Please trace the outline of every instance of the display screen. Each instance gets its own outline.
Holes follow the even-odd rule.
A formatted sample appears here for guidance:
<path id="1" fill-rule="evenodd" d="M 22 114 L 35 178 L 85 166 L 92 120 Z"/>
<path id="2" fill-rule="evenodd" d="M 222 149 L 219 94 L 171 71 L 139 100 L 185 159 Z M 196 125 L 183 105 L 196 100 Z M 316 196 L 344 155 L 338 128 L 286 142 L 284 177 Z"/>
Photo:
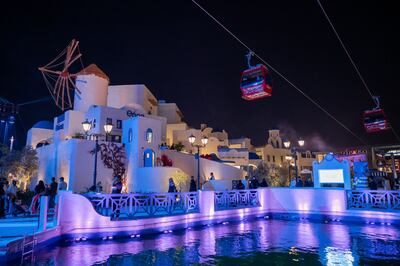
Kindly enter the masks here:
<path id="1" fill-rule="evenodd" d="M 322 183 L 344 183 L 344 180 L 343 169 L 328 169 L 330 170 L 324 169 L 320 169 L 319 172 L 319 182 Z"/>

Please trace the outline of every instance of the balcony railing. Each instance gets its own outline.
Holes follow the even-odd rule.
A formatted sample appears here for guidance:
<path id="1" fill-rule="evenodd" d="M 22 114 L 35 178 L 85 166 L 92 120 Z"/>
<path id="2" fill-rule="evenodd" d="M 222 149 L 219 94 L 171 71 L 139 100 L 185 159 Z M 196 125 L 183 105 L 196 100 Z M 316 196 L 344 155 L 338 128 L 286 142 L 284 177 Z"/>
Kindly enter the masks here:
<path id="1" fill-rule="evenodd" d="M 376 210 L 385 210 L 400 211 L 400 191 L 390 191 L 368 190 L 347 190 L 347 205 L 348 209 L 353 209 Z"/>
<path id="2" fill-rule="evenodd" d="M 163 216 L 182 214 L 197 212 L 199 211 L 198 192 L 183 192 L 181 193 L 169 193 L 141 194 L 137 193 L 129 194 L 87 194 L 85 195 L 91 202 L 98 213 L 105 216 L 109 216 L 113 218 L 130 219 L 150 217 Z"/>
<path id="3" fill-rule="evenodd" d="M 260 204 L 258 192 L 257 190 L 230 190 L 226 191 L 216 191 L 214 194 L 214 198 L 215 210 L 222 210 L 242 208 L 257 207 L 261 206 Z"/>

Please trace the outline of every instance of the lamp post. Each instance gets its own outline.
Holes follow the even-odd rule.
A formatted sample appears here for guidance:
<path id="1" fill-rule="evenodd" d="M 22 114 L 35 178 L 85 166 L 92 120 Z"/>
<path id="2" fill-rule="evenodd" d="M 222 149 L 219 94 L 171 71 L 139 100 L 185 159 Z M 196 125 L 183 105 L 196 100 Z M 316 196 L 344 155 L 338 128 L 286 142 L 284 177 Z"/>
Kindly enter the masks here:
<path id="1" fill-rule="evenodd" d="M 292 147 L 291 152 L 294 159 L 295 169 L 295 177 L 297 181 L 298 175 L 297 156 L 297 147 L 293 146 L 295 147 Z M 285 149 L 289 149 L 291 144 L 292 143 L 288 140 L 284 141 L 284 143 Z M 298 143 L 299 147 L 303 147 L 305 143 L 305 142 L 301 137 L 298 141 Z"/>
<path id="2" fill-rule="evenodd" d="M 102 135 L 100 134 L 94 134 L 95 140 L 95 152 L 94 163 L 93 182 L 93 187 L 96 187 L 97 179 L 97 167 L 98 147 L 98 137 Z M 86 119 L 83 123 L 82 121 L 82 126 L 86 136 L 87 139 L 88 135 L 88 134 L 92 126 L 92 124 Z M 111 123 L 106 123 L 104 126 L 104 130 L 106 134 L 106 142 L 107 140 L 107 135 L 111 133 L 113 126 Z"/>
<path id="3" fill-rule="evenodd" d="M 194 147 L 197 147 L 197 185 L 198 191 L 200 188 L 200 148 L 206 146 L 208 142 L 208 138 L 205 136 L 202 137 L 201 141 L 202 145 L 196 144 L 194 144 L 196 140 L 196 137 L 192 134 L 191 134 L 188 139 L 189 143 Z"/>

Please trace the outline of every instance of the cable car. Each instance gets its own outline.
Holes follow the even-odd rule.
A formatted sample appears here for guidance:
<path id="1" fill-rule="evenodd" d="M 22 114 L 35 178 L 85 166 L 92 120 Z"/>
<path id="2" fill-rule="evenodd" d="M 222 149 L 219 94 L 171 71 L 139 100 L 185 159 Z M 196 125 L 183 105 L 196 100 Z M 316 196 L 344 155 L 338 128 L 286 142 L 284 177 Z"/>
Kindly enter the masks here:
<path id="1" fill-rule="evenodd" d="M 253 52 L 249 52 L 246 56 L 248 61 L 249 68 L 245 70 L 242 74 L 240 86 L 242 93 L 242 98 L 246 100 L 256 100 L 262 98 L 267 97 L 272 95 L 272 79 L 268 70 L 266 66 L 261 64 L 255 66 L 251 66 L 250 62 L 251 58 L 254 54 Z"/>
<path id="2" fill-rule="evenodd" d="M 390 129 L 390 126 L 387 119 L 383 109 L 375 109 L 373 110 L 368 110 L 364 112 L 364 127 L 367 133 L 373 133 L 383 131 Z"/>
<path id="3" fill-rule="evenodd" d="M 384 131 L 390 129 L 390 125 L 384 111 L 380 106 L 379 99 L 378 97 L 373 97 L 376 104 L 376 106 L 374 109 L 365 111 L 363 116 L 364 126 L 365 129 L 367 133 L 372 133 Z"/>

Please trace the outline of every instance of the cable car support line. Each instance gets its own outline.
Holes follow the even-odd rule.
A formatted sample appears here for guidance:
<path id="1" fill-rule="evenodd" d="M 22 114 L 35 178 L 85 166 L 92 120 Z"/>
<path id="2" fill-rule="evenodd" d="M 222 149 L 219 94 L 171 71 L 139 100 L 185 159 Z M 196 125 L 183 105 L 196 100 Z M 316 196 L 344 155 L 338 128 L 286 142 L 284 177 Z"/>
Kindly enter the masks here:
<path id="1" fill-rule="evenodd" d="M 362 75 L 347 49 L 335 28 L 332 22 L 329 17 L 320 1 L 321 0 L 316 0 L 324 15 L 332 29 L 339 42 L 346 54 L 361 81 L 371 98 L 375 105 L 376 103 L 376 96 L 373 95 L 365 80 Z M 390 125 L 390 127 L 393 133 L 397 140 L 398 141 L 400 142 L 400 138 L 396 131 L 394 129 L 392 125 Z"/>
<path id="2" fill-rule="evenodd" d="M 280 77 L 286 81 L 288 83 L 306 98 L 332 119 L 336 122 L 347 131 L 365 145 L 368 145 L 362 138 L 357 135 L 345 125 L 333 116 L 330 112 L 325 109 L 318 103 L 309 96 L 297 86 L 288 79 L 276 69 L 269 64 L 252 49 L 241 40 L 233 33 L 218 20 L 199 4 L 194 0 L 191 1 L 196 5 L 213 20 L 221 27 L 227 32 L 243 46 L 249 51 L 253 52 L 254 56 L 256 57 L 266 65 Z"/>

